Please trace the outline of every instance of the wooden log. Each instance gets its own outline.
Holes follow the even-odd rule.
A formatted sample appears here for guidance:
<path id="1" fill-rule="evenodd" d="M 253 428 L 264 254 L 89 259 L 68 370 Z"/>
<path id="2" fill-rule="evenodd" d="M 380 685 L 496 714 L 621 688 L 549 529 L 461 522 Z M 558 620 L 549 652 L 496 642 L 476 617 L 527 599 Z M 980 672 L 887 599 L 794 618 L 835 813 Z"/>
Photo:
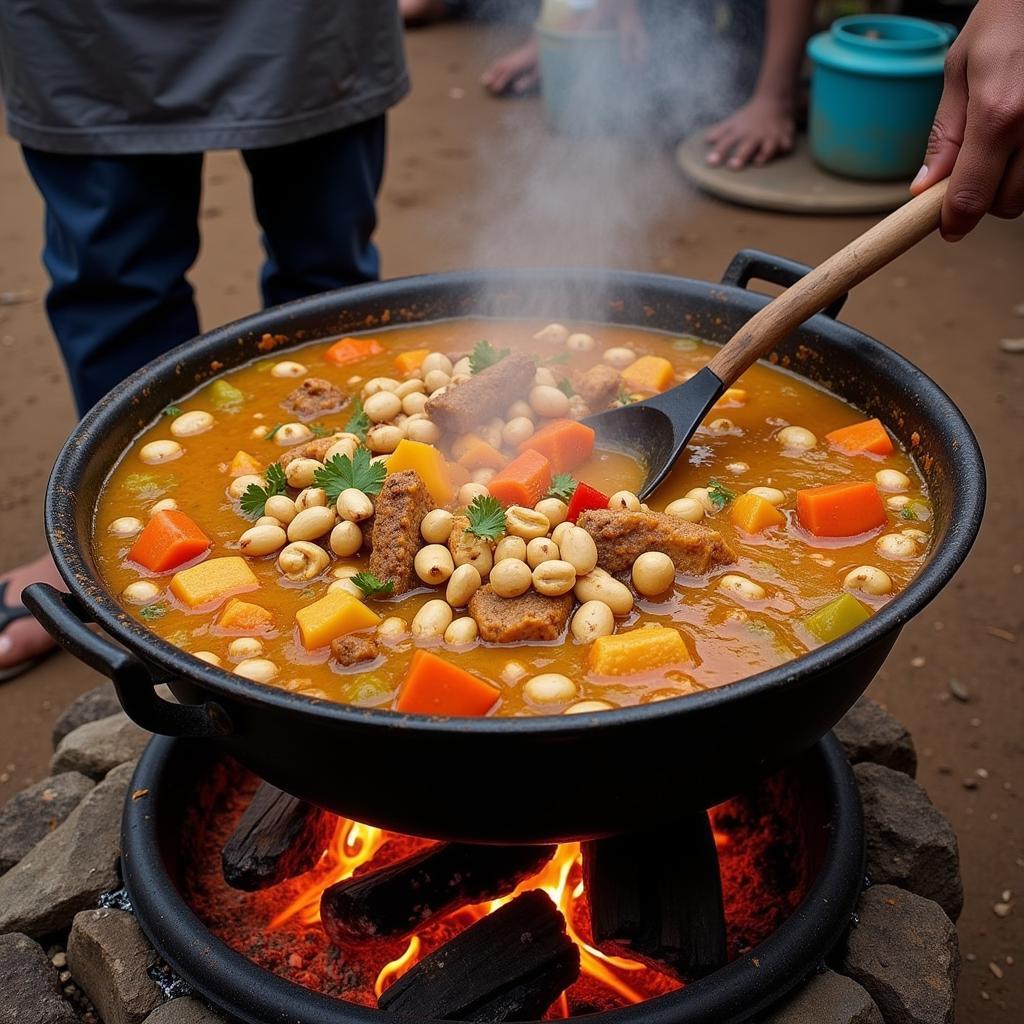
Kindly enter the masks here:
<path id="1" fill-rule="evenodd" d="M 264 782 L 260 785 L 234 832 L 222 849 L 222 868 L 225 880 L 234 888 L 250 892 L 267 888 L 312 869 L 320 859 L 336 828 L 337 817 L 305 801 L 296 798 Z"/>
<path id="2" fill-rule="evenodd" d="M 579 977 L 580 957 L 578 946 L 567 936 L 565 919 L 543 890 L 530 890 L 488 915 L 429 955 L 383 992 L 378 1001 L 379 1007 L 409 1021 L 456 1020 L 495 1024 L 511 1020 L 540 1019 L 554 1000 Z"/>
<path id="3" fill-rule="evenodd" d="M 658 829 L 583 843 L 584 880 L 590 907 L 594 943 L 605 952 L 640 961 L 685 981 L 693 981 L 724 965 L 727 956 L 725 922 L 717 851 L 706 812 L 696 811 Z"/>
<path id="4" fill-rule="evenodd" d="M 507 895 L 519 884 L 539 872 L 555 853 L 554 845 L 511 847 L 442 843 L 386 867 L 344 880 L 326 889 L 321 897 L 321 918 L 328 935 L 335 944 L 407 936 L 431 919 L 462 907 Z"/>

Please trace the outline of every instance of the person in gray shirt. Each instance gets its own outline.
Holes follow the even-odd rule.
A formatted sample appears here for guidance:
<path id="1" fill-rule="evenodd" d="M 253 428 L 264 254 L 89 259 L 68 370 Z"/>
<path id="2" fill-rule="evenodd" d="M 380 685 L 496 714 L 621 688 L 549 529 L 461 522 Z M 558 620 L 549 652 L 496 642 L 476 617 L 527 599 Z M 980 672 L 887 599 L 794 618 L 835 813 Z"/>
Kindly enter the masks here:
<path id="1" fill-rule="evenodd" d="M 371 238 L 376 225 L 376 200 L 385 162 L 385 113 L 409 90 L 397 0 L 180 0 L 172 5 L 151 0 L 97 0 L 79 4 L 56 0 L 0 0 L 0 81 L 9 135 L 20 143 L 28 170 L 45 201 L 45 265 L 51 280 L 45 307 L 65 363 L 80 414 L 130 373 L 200 331 L 191 287 L 185 276 L 200 251 L 198 220 L 204 151 L 240 149 L 251 176 L 254 209 L 263 232 L 262 296 L 265 306 L 377 278 L 380 264 Z M 53 644 L 18 602 L 22 587 L 36 579 L 59 583 L 48 556 L 0 578 L 0 681 L 22 670 Z"/>

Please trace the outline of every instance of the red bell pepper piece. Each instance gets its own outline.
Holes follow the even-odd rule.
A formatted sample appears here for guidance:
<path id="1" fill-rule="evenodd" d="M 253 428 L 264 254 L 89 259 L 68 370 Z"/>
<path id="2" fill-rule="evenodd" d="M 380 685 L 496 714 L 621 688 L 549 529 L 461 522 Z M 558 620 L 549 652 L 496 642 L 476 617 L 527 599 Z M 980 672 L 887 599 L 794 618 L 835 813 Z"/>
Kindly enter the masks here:
<path id="1" fill-rule="evenodd" d="M 567 521 L 575 523 L 581 513 L 588 510 L 607 509 L 610 498 L 595 488 L 583 482 L 578 482 L 567 508 Z"/>

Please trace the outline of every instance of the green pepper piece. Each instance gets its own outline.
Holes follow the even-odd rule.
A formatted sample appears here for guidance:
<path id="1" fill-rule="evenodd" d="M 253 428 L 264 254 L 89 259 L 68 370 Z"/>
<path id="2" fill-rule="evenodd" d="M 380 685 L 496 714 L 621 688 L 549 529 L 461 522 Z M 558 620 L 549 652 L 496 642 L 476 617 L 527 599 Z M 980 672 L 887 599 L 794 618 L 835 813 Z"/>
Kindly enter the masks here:
<path id="1" fill-rule="evenodd" d="M 845 594 L 814 612 L 805 621 L 805 627 L 822 643 L 830 642 L 849 632 L 870 618 L 871 612 L 849 594 Z"/>
<path id="2" fill-rule="evenodd" d="M 226 412 L 233 411 L 245 401 L 245 395 L 241 390 L 224 380 L 216 380 L 209 386 L 209 398 L 211 403 L 220 410 Z"/>

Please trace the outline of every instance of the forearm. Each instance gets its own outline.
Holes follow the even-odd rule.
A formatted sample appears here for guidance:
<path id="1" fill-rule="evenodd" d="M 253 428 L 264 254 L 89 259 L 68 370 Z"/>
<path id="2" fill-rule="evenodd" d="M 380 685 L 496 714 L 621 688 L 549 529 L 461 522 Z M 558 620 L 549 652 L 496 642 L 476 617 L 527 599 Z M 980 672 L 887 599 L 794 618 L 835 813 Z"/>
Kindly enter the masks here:
<path id="1" fill-rule="evenodd" d="M 810 32 L 815 0 L 767 0 L 766 11 L 766 36 L 763 56 L 754 94 L 768 96 L 790 103 L 794 103 L 805 44 Z"/>

